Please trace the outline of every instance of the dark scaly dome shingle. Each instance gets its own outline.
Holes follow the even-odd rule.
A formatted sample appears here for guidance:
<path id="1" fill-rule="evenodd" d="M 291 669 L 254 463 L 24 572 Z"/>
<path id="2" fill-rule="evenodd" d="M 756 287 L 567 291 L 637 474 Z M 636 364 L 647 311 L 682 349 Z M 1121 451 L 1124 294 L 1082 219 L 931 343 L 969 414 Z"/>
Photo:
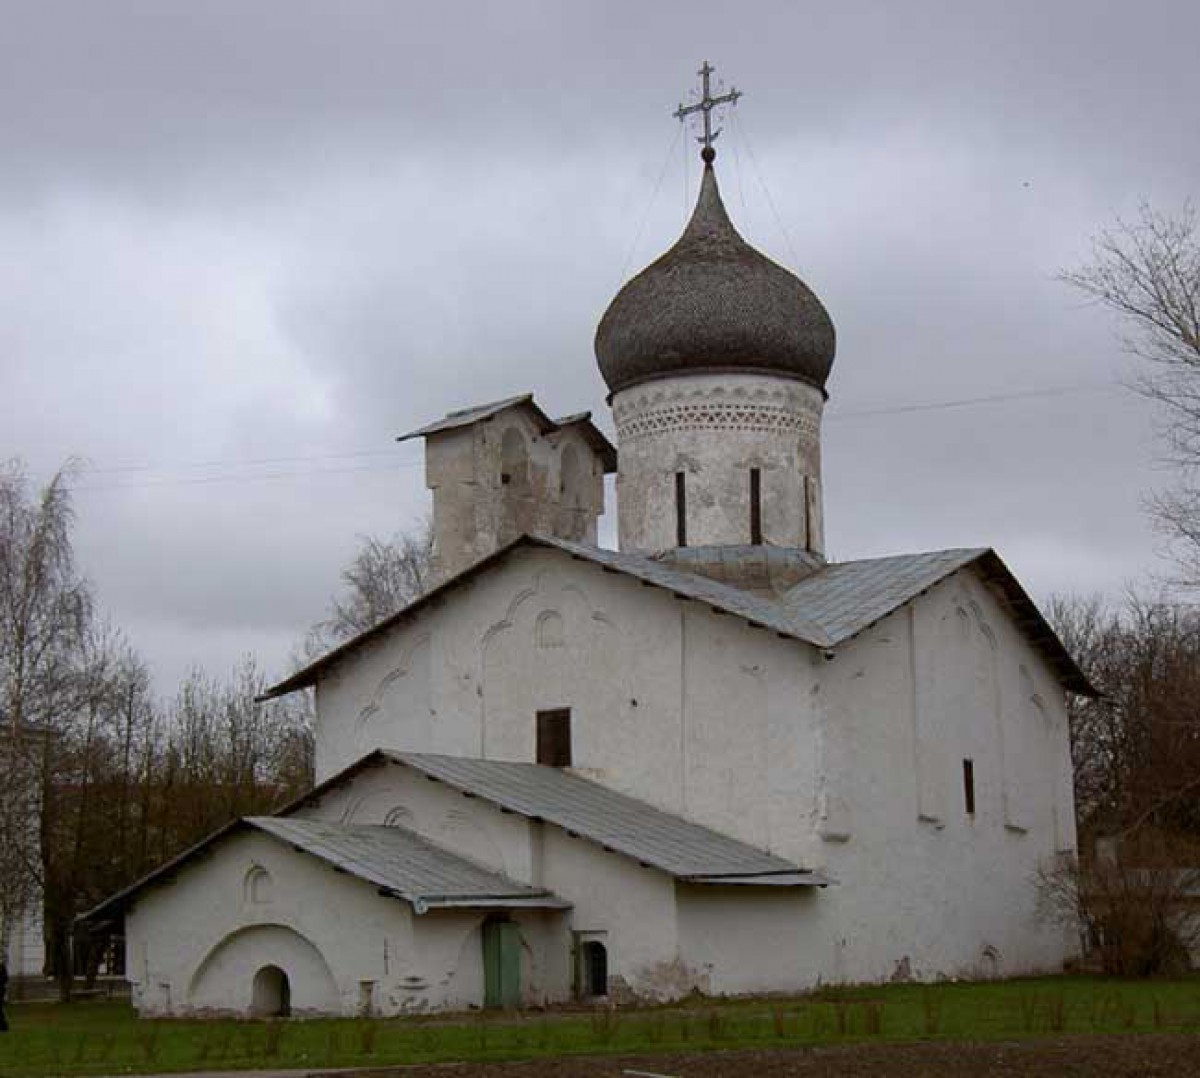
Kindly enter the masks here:
<path id="1" fill-rule="evenodd" d="M 803 380 L 823 389 L 835 356 L 834 324 L 818 298 L 800 279 L 750 246 L 736 231 L 724 207 L 711 163 L 707 162 L 696 207 L 687 228 L 674 246 L 620 289 L 599 323 L 594 346 L 602 375 L 612 393 L 660 376 L 690 372 L 735 370 L 777 374 Z"/>

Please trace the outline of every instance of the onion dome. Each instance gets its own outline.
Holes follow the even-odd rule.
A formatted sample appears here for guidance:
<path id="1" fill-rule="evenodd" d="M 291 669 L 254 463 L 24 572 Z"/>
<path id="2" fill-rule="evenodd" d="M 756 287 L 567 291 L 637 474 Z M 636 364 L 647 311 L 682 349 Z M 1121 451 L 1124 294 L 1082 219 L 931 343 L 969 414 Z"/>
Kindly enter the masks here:
<path id="1" fill-rule="evenodd" d="M 773 374 L 803 380 L 823 390 L 835 356 L 835 331 L 831 318 L 817 297 L 800 279 L 747 244 L 734 227 L 723 204 L 712 164 L 712 150 L 706 147 L 704 173 L 698 200 L 689 224 L 675 245 L 620 290 L 599 322 L 594 347 L 602 375 L 612 393 L 651 379 L 693 372 L 741 372 Z"/>

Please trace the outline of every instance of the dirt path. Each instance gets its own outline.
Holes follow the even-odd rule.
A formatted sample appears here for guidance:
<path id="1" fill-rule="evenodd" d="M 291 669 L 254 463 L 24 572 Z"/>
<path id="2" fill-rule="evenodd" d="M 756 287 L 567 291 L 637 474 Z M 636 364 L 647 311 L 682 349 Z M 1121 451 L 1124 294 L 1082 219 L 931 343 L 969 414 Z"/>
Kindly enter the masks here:
<path id="1" fill-rule="evenodd" d="M 355 1072 L 355 1078 L 634 1078 L 637 1074 L 666 1078 L 717 1078 L 749 1076 L 759 1078 L 1035 1078 L 1200 1078 L 1200 1035 L 1153 1035 L 1106 1037 L 1082 1037 L 982 1044 L 932 1043 L 897 1045 L 864 1045 L 786 1050 L 716 1052 L 701 1054 L 540 1060 L 500 1064 L 467 1064 L 407 1067 Z"/>

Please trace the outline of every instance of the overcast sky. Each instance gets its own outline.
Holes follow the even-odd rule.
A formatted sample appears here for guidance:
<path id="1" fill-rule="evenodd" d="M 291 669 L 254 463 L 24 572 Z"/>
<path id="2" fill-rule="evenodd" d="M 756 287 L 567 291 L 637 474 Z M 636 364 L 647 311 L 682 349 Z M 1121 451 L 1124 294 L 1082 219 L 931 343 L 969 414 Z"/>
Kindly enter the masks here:
<path id="1" fill-rule="evenodd" d="M 1109 319 L 1054 279 L 1086 256 L 1092 233 L 1146 198 L 1165 210 L 1196 194 L 1199 4 L 1070 0 L 1026 2 L 646 3 L 163 2 L 0 2 L 0 459 L 19 455 L 40 478 L 73 454 L 89 462 L 78 484 L 78 553 L 103 605 L 151 663 L 165 693 L 193 662 L 220 671 L 248 650 L 282 674 L 292 647 L 322 611 L 358 536 L 411 526 L 427 505 L 417 445 L 393 437 L 449 409 L 531 389 L 552 413 L 590 408 L 611 429 L 591 346 L 595 324 L 620 283 L 674 241 L 694 196 L 699 162 L 671 116 L 704 57 L 745 94 L 719 143 L 718 173 L 733 219 L 750 242 L 801 274 L 829 307 L 840 336 L 824 440 L 830 551 L 839 558 L 970 544 L 994 545 L 1037 597 L 1064 590 L 1112 594 L 1162 568 L 1140 499 L 1161 482 L 1147 407 L 1116 384 L 1129 369 Z M 909 407 L 1016 393 L 1017 399 L 917 411 Z"/>

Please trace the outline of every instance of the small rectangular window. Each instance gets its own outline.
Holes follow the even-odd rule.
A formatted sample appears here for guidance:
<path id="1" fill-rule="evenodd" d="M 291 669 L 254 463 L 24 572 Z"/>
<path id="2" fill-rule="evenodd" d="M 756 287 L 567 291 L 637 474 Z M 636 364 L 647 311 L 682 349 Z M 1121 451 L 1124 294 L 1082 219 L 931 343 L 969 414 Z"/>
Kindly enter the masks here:
<path id="1" fill-rule="evenodd" d="M 975 780 L 973 759 L 964 759 L 962 763 L 965 806 L 965 810 L 968 815 L 975 815 Z"/>
<path id="2" fill-rule="evenodd" d="M 686 489 L 684 472 L 676 472 L 675 478 L 676 519 L 677 547 L 683 547 L 687 546 L 686 517 Z"/>
<path id="3" fill-rule="evenodd" d="M 759 545 L 763 544 L 761 504 L 761 470 L 753 467 L 750 471 L 750 541 L 752 545 Z"/>
<path id="4" fill-rule="evenodd" d="M 537 763 L 548 766 L 559 767 L 569 767 L 572 763 L 570 722 L 571 716 L 570 709 L 563 708 L 537 712 Z"/>

